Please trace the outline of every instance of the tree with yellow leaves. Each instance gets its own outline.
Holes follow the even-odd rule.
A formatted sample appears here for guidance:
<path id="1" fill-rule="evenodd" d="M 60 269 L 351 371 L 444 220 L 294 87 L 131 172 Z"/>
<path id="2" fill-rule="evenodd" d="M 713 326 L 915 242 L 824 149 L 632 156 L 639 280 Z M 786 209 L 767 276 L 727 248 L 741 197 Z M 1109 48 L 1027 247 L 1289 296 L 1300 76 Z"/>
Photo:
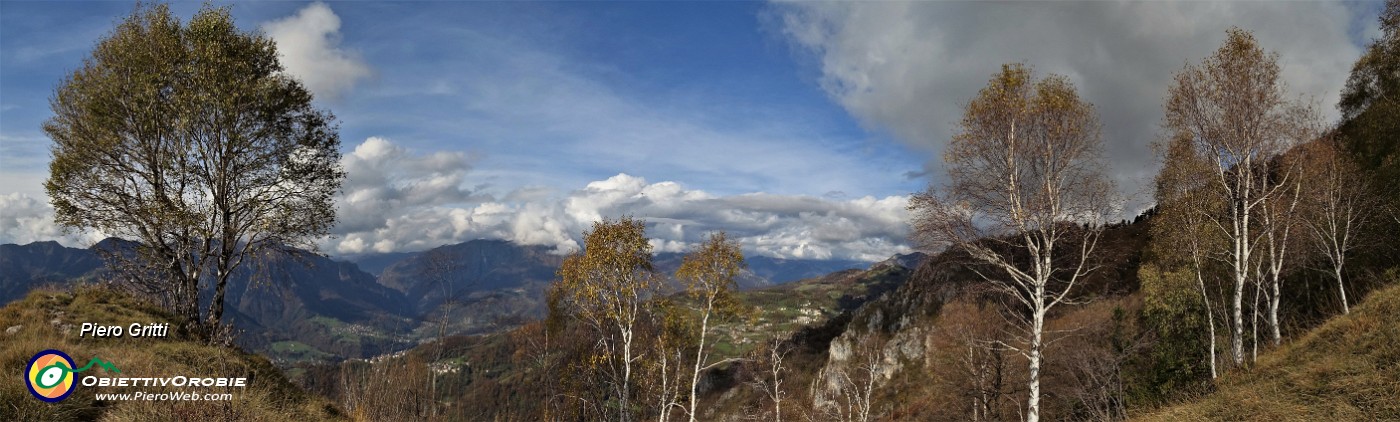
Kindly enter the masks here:
<path id="1" fill-rule="evenodd" d="M 705 363 L 709 357 L 706 348 L 706 337 L 711 317 L 737 314 L 737 305 L 731 293 L 737 288 L 736 280 L 744 265 L 744 256 L 738 243 L 728 239 L 726 232 L 718 232 L 709 236 L 708 240 L 686 256 L 676 273 L 676 278 L 685 283 L 687 294 L 700 302 L 700 326 L 698 334 L 698 344 L 690 383 L 689 406 L 689 421 L 696 421 L 697 387 L 700 372 L 707 367 Z"/>
<path id="2" fill-rule="evenodd" d="M 592 363 L 601 368 L 616 400 L 617 420 L 625 422 L 633 419 L 632 401 L 634 364 L 641 358 L 636 336 L 646 312 L 645 307 L 659 282 L 652 265 L 652 247 L 645 235 L 645 221 L 626 216 L 616 220 L 605 219 L 594 223 L 592 229 L 584 233 L 584 250 L 565 259 L 557 273 L 560 279 L 556 288 L 561 294 L 560 305 L 597 335 Z"/>
<path id="3" fill-rule="evenodd" d="M 1233 287 L 1230 301 L 1231 359 L 1236 366 L 1244 363 L 1244 331 L 1243 306 L 1244 288 L 1259 262 L 1260 242 L 1267 242 L 1271 273 L 1279 274 L 1282 240 L 1274 236 L 1282 224 L 1260 225 L 1261 215 L 1270 208 L 1296 203 L 1296 189 L 1289 189 L 1293 171 L 1271 171 L 1270 165 L 1278 156 L 1301 142 L 1313 139 L 1316 134 L 1316 113 L 1306 104 L 1290 100 L 1283 83 L 1277 54 L 1265 52 L 1250 32 L 1236 28 L 1228 31 L 1225 43 L 1201 63 L 1187 66 L 1177 73 L 1164 106 L 1166 113 L 1163 125 L 1173 139 L 1178 139 L 1207 165 L 1195 165 L 1191 173 L 1179 177 L 1210 182 L 1211 186 L 1200 193 L 1217 196 L 1209 201 L 1195 202 L 1219 208 L 1207 212 L 1205 222 L 1225 240 L 1219 253 L 1228 264 Z M 1269 315 L 1271 325 L 1277 326 L 1277 306 Z M 1177 162 L 1167 162 L 1164 171 L 1172 171 Z M 1270 291 L 1277 292 L 1277 276 Z"/>
<path id="4" fill-rule="evenodd" d="M 1026 421 L 1039 420 L 1040 374 L 1045 343 L 1044 327 L 1047 314 L 1054 306 L 1066 302 L 1075 283 L 1096 267 L 1092 259 L 1105 218 L 1112 212 L 1114 187 L 1104 174 L 1099 120 L 1092 105 L 1082 99 L 1066 77 L 1054 75 L 1038 80 L 1024 64 L 1005 65 L 967 106 L 958 134 L 953 138 L 944 157 L 950 182 L 938 192 L 932 187 L 910 200 L 915 240 L 932 247 L 946 247 L 966 253 L 978 264 L 978 274 L 1023 307 L 1012 314 L 1020 319 L 1018 344 L 1001 344 L 1025 356 L 1029 364 Z"/>

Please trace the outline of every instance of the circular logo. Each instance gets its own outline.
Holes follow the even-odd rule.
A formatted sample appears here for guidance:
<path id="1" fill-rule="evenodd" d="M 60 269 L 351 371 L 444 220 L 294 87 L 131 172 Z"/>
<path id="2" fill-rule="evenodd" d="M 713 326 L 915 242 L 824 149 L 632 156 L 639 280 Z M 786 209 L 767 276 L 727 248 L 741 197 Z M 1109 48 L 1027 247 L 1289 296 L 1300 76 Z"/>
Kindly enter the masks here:
<path id="1" fill-rule="evenodd" d="M 26 385 L 31 393 L 38 399 L 48 402 L 57 402 L 66 398 L 73 392 L 75 376 L 73 369 L 75 365 L 73 360 L 66 354 L 58 350 L 50 349 L 38 353 L 32 358 L 25 372 Z"/>

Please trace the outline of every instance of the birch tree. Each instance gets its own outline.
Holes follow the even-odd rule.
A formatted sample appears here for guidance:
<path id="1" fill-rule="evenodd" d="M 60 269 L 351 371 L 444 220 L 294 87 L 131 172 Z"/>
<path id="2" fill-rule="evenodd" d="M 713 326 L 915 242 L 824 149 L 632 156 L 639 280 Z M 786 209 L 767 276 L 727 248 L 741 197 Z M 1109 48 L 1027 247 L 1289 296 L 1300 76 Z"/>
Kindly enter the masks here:
<path id="1" fill-rule="evenodd" d="M 339 164 L 339 139 L 332 114 L 313 108 L 311 92 L 282 70 L 274 41 L 261 34 L 241 31 L 226 8 L 204 7 L 183 25 L 165 5 L 141 6 L 98 43 L 82 65 L 58 85 L 50 104 L 54 115 L 42 129 L 54 142 L 46 191 L 55 206 L 55 222 L 69 229 L 91 229 L 140 242 L 136 254 L 149 268 L 160 268 L 158 275 L 173 298 L 173 309 L 190 329 L 200 326 L 200 280 L 213 279 L 213 295 L 203 322 L 212 329 L 222 322 L 226 285 L 233 272 L 256 254 L 283 250 L 288 244 L 314 250 L 314 240 L 324 236 L 336 222 L 333 200 L 345 175 Z"/>
<path id="2" fill-rule="evenodd" d="M 769 339 L 765 340 L 762 346 L 754 351 L 754 360 L 761 371 L 750 384 L 762 392 L 773 405 L 772 422 L 782 422 L 782 403 L 787 394 L 783 386 L 783 374 L 787 369 L 784 362 L 793 349 L 793 345 L 785 340 L 789 337 L 789 333 L 784 332 L 773 334 Z"/>
<path id="3" fill-rule="evenodd" d="M 632 377 L 641 349 L 636 335 L 646 311 L 646 303 L 659 283 L 652 264 L 652 247 L 645 236 L 645 221 L 625 216 L 617 220 L 606 219 L 594 223 L 592 229 L 584 233 L 584 250 L 565 259 L 558 271 L 562 305 L 569 308 L 572 315 L 597 335 L 594 360 L 606 368 L 607 380 L 617 404 L 617 419 L 624 422 L 633 420 L 632 397 L 634 391 Z"/>
<path id="4" fill-rule="evenodd" d="M 1304 223 L 1310 233 L 1315 249 L 1322 254 L 1328 267 L 1328 272 L 1337 284 L 1340 301 L 1344 313 L 1350 313 L 1343 273 L 1345 268 L 1347 254 L 1359 245 L 1358 238 L 1364 228 L 1370 224 L 1382 205 L 1380 196 L 1373 192 L 1370 178 L 1340 150 L 1332 139 L 1323 139 L 1305 146 L 1303 156 L 1310 173 L 1307 194 Z"/>
<path id="5" fill-rule="evenodd" d="M 1217 235 L 1207 224 L 1223 208 L 1215 183 L 1197 176 L 1209 171 L 1211 165 L 1196 153 L 1189 138 L 1177 137 L 1158 148 L 1164 164 L 1155 181 L 1155 195 L 1158 209 L 1157 222 L 1151 225 L 1154 242 L 1153 249 L 1157 259 L 1170 266 L 1188 266 L 1195 279 L 1204 307 L 1208 330 L 1208 349 L 1206 353 L 1212 379 L 1218 378 L 1215 311 L 1216 307 L 1207 286 L 1207 266 L 1220 257 L 1224 239 Z"/>
<path id="6" fill-rule="evenodd" d="M 676 272 L 676 278 L 686 284 L 686 293 L 700 302 L 700 326 L 697 335 L 698 344 L 691 374 L 688 408 L 689 420 L 696 421 L 697 389 L 700 372 L 706 368 L 709 357 L 706 342 L 711 316 L 728 316 L 737 313 L 737 304 L 731 293 L 737 288 L 737 278 L 744 265 L 744 256 L 737 242 L 729 240 L 725 232 L 711 234 L 706 242 L 684 257 L 681 265 Z"/>
<path id="7" fill-rule="evenodd" d="M 1260 207 L 1260 228 L 1262 236 L 1263 255 L 1261 259 L 1261 271 L 1258 282 L 1265 291 L 1267 313 L 1266 319 L 1272 344 L 1278 347 L 1281 343 L 1281 332 L 1279 314 L 1282 289 L 1282 278 L 1288 270 L 1288 265 L 1294 262 L 1295 251 L 1289 251 L 1294 239 L 1292 235 L 1298 223 L 1298 209 L 1302 199 L 1302 186 L 1301 167 L 1297 165 L 1295 160 L 1280 160 L 1266 187 L 1275 193 L 1265 198 Z"/>
<path id="8" fill-rule="evenodd" d="M 460 281 L 460 273 L 463 265 L 445 248 L 436 248 L 423 253 L 419 259 L 422 266 L 422 273 L 430 283 L 437 287 L 443 299 L 438 306 L 441 310 L 435 322 L 436 329 L 433 348 L 434 356 L 429 365 L 435 365 L 443 359 L 447 350 L 444 343 L 452 317 L 452 313 L 464 295 L 470 292 L 470 282 Z M 439 396 L 438 381 L 438 371 L 434 370 L 430 374 L 429 392 L 435 406 L 430 409 L 432 417 L 437 417 L 439 412 L 437 400 Z M 432 318 L 425 313 L 425 318 Z"/>
<path id="9" fill-rule="evenodd" d="M 1007 345 L 1028 359 L 1029 371 L 1026 421 L 1038 421 L 1040 416 L 1040 373 L 1043 358 L 1045 318 L 1052 308 L 1069 300 L 1074 284 L 1095 268 L 1092 258 L 1102 227 L 1112 208 L 1113 183 L 1102 174 L 1100 125 L 1092 105 L 1081 99 L 1067 78 L 1055 74 L 1037 81 L 1028 67 L 1018 64 L 1005 65 L 970 102 L 944 157 L 948 174 L 948 184 L 915 195 L 910 202 L 915 240 L 929 246 L 947 246 L 952 250 L 962 250 L 981 265 L 972 266 L 980 276 L 1001 289 L 1018 307 L 1021 337 L 1016 345 Z"/>
<path id="10" fill-rule="evenodd" d="M 643 375 L 639 380 L 639 386 L 646 397 L 654 406 L 657 422 L 668 422 L 675 408 L 685 413 L 688 408 L 684 401 L 687 381 L 692 380 L 686 357 L 695 346 L 697 328 L 690 308 L 669 297 L 651 301 L 648 307 L 651 316 L 646 333 L 652 354 L 639 365 Z"/>
<path id="11" fill-rule="evenodd" d="M 1177 73 L 1168 93 L 1164 126 L 1175 137 L 1190 139 L 1193 150 L 1211 164 L 1198 177 L 1216 184 L 1224 204 L 1222 212 L 1207 222 L 1227 239 L 1226 257 L 1233 287 L 1230 299 L 1231 357 L 1235 364 L 1243 364 L 1245 328 L 1243 316 L 1244 287 L 1250 278 L 1260 235 L 1256 219 L 1263 203 L 1281 190 L 1280 185 L 1268 182 L 1270 161 L 1302 139 L 1309 139 L 1309 120 L 1314 118 L 1310 109 L 1286 98 L 1286 91 L 1281 81 L 1277 54 L 1264 52 L 1249 32 L 1235 28 L 1228 31 L 1225 43 L 1201 63 L 1187 66 Z"/>

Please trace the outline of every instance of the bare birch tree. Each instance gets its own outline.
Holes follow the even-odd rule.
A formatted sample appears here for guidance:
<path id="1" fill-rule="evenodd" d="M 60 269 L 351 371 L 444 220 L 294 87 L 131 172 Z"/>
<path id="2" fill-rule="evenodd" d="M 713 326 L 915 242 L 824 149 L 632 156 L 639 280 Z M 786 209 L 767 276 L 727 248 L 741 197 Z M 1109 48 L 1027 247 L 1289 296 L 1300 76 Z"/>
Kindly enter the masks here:
<path id="1" fill-rule="evenodd" d="M 1372 191 L 1371 179 L 1364 173 L 1343 153 L 1332 139 L 1325 138 L 1305 146 L 1302 156 L 1309 173 L 1304 223 L 1312 237 L 1314 247 L 1325 257 L 1329 272 L 1336 282 L 1343 312 L 1350 313 L 1343 273 L 1348 253 L 1359 245 L 1358 238 L 1364 227 L 1370 224 L 1382 205 L 1381 197 Z"/>
<path id="2" fill-rule="evenodd" d="M 1264 254 L 1261 258 L 1261 271 L 1258 282 L 1265 291 L 1267 313 L 1266 320 L 1272 345 L 1277 346 L 1281 344 L 1281 332 L 1279 314 L 1282 289 L 1282 278 L 1288 270 L 1288 265 L 1294 262 L 1293 256 L 1296 252 L 1289 249 L 1293 242 L 1292 234 L 1298 223 L 1298 208 L 1301 201 L 1302 184 L 1301 169 L 1294 160 L 1279 160 L 1276 169 L 1268 180 L 1268 188 L 1276 193 L 1265 198 L 1260 207 L 1260 227 Z"/>
<path id="3" fill-rule="evenodd" d="M 881 419 L 881 412 L 876 409 L 876 394 L 881 375 L 880 366 L 885 356 L 882 344 L 872 336 L 865 336 L 852 341 L 852 357 L 848 362 L 830 363 L 820 369 L 813 380 L 812 393 L 816 410 L 828 420 L 835 420 L 843 422 L 867 422 Z"/>
<path id="4" fill-rule="evenodd" d="M 1017 393 L 1009 391 L 1006 381 L 1016 376 L 1010 366 L 1013 356 L 998 346 L 998 340 L 1008 332 L 1004 325 L 1009 320 L 1001 315 L 1002 310 L 995 304 L 976 303 L 976 299 L 959 299 L 943 304 L 928 340 L 928 354 L 926 358 L 933 371 L 932 378 L 943 396 L 960 396 L 969 403 L 960 413 L 957 406 L 945 406 L 947 414 L 937 415 L 933 419 L 951 419 L 970 420 L 974 422 L 1004 420 L 1007 407 L 1020 407 L 1009 397 Z"/>
<path id="5" fill-rule="evenodd" d="M 1268 182 L 1270 162 L 1300 140 L 1311 138 L 1309 122 L 1315 118 L 1311 109 L 1285 98 L 1286 91 L 1280 79 L 1277 54 L 1263 52 L 1250 32 L 1234 28 L 1227 32 L 1227 41 L 1215 52 L 1198 65 L 1188 65 L 1177 73 L 1165 105 L 1164 127 L 1175 137 L 1190 139 L 1193 149 L 1212 165 L 1198 177 L 1211 179 L 1224 201 L 1222 212 L 1207 221 L 1228 240 L 1227 257 L 1232 276 L 1233 292 L 1231 299 L 1231 358 L 1236 365 L 1244 362 L 1244 333 L 1243 306 L 1244 288 L 1250 277 L 1260 234 L 1256 218 L 1262 204 L 1281 190 L 1280 185 Z"/>
<path id="6" fill-rule="evenodd" d="M 787 369 L 784 363 L 788 354 L 792 352 L 793 346 L 785 340 L 789 333 L 777 333 L 765 341 L 762 347 L 756 350 L 754 360 L 764 372 L 757 375 L 751 385 L 762 391 L 767 398 L 773 403 L 773 422 L 782 422 L 782 401 L 787 395 L 783 387 L 783 372 Z"/>
<path id="7" fill-rule="evenodd" d="M 433 360 L 427 364 L 434 368 L 445 357 L 446 347 L 444 342 L 451 324 L 452 313 L 460 302 L 462 295 L 470 292 L 470 285 L 458 286 L 467 283 L 459 281 L 462 264 L 444 248 L 436 248 L 419 255 L 423 274 L 439 291 L 443 301 L 437 306 L 442 310 L 437 317 Z M 439 399 L 438 372 L 435 368 L 430 374 L 430 396 L 435 405 L 430 409 L 432 417 L 437 417 L 439 412 L 437 400 Z"/>
<path id="8" fill-rule="evenodd" d="M 1026 421 L 1038 421 L 1040 416 L 1040 377 L 1046 316 L 1052 308 L 1069 300 L 1074 284 L 1095 268 L 1091 259 L 1104 223 L 1112 208 L 1113 183 L 1102 174 L 1100 125 L 1092 105 L 1082 100 L 1066 77 L 1054 75 L 1036 81 L 1030 69 L 1020 64 L 1005 65 L 967 106 L 958 132 L 944 156 L 950 182 L 939 191 L 931 187 L 910 201 L 915 239 L 923 244 L 965 251 L 980 264 L 979 275 L 1000 288 L 1023 307 L 1018 313 L 1022 337 L 1019 345 L 1009 345 L 1030 362 Z"/>

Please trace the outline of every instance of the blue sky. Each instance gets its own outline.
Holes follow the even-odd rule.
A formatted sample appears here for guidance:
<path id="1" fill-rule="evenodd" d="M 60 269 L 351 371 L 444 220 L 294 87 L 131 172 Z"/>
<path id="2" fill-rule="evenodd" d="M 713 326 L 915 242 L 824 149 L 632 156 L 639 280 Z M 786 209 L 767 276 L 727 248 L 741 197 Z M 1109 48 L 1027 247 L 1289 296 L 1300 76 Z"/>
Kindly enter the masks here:
<path id="1" fill-rule="evenodd" d="M 1290 87 L 1315 99 L 1329 118 L 1345 73 L 1374 29 L 1379 3 L 1163 3 L 1053 3 L 473 2 L 233 2 L 233 17 L 244 29 L 264 31 L 278 41 L 287 69 L 315 91 L 319 105 L 338 115 L 348 180 L 340 202 L 341 224 L 320 246 L 332 255 L 413 250 L 478 238 L 500 238 L 570 250 L 590 220 L 627 213 L 648 219 L 658 249 L 679 251 L 710 230 L 730 230 L 751 252 L 778 257 L 876 259 L 909 249 L 903 201 L 912 192 L 942 175 L 936 159 L 965 103 L 1002 62 L 1027 61 L 1040 71 L 1066 74 L 1100 110 L 1119 188 L 1130 197 L 1156 170 L 1149 149 L 1170 71 L 1211 52 L 1231 24 L 1255 31 L 1265 46 L 1280 52 Z M 56 83 L 80 64 L 94 43 L 134 7 L 124 2 L 41 3 L 0 1 L 0 243 L 58 239 L 77 247 L 101 237 L 101 233 L 64 233 L 54 226 L 41 186 L 49 156 L 40 125 L 49 115 L 47 101 Z M 174 3 L 175 14 L 186 19 L 200 6 L 196 3 Z"/>

